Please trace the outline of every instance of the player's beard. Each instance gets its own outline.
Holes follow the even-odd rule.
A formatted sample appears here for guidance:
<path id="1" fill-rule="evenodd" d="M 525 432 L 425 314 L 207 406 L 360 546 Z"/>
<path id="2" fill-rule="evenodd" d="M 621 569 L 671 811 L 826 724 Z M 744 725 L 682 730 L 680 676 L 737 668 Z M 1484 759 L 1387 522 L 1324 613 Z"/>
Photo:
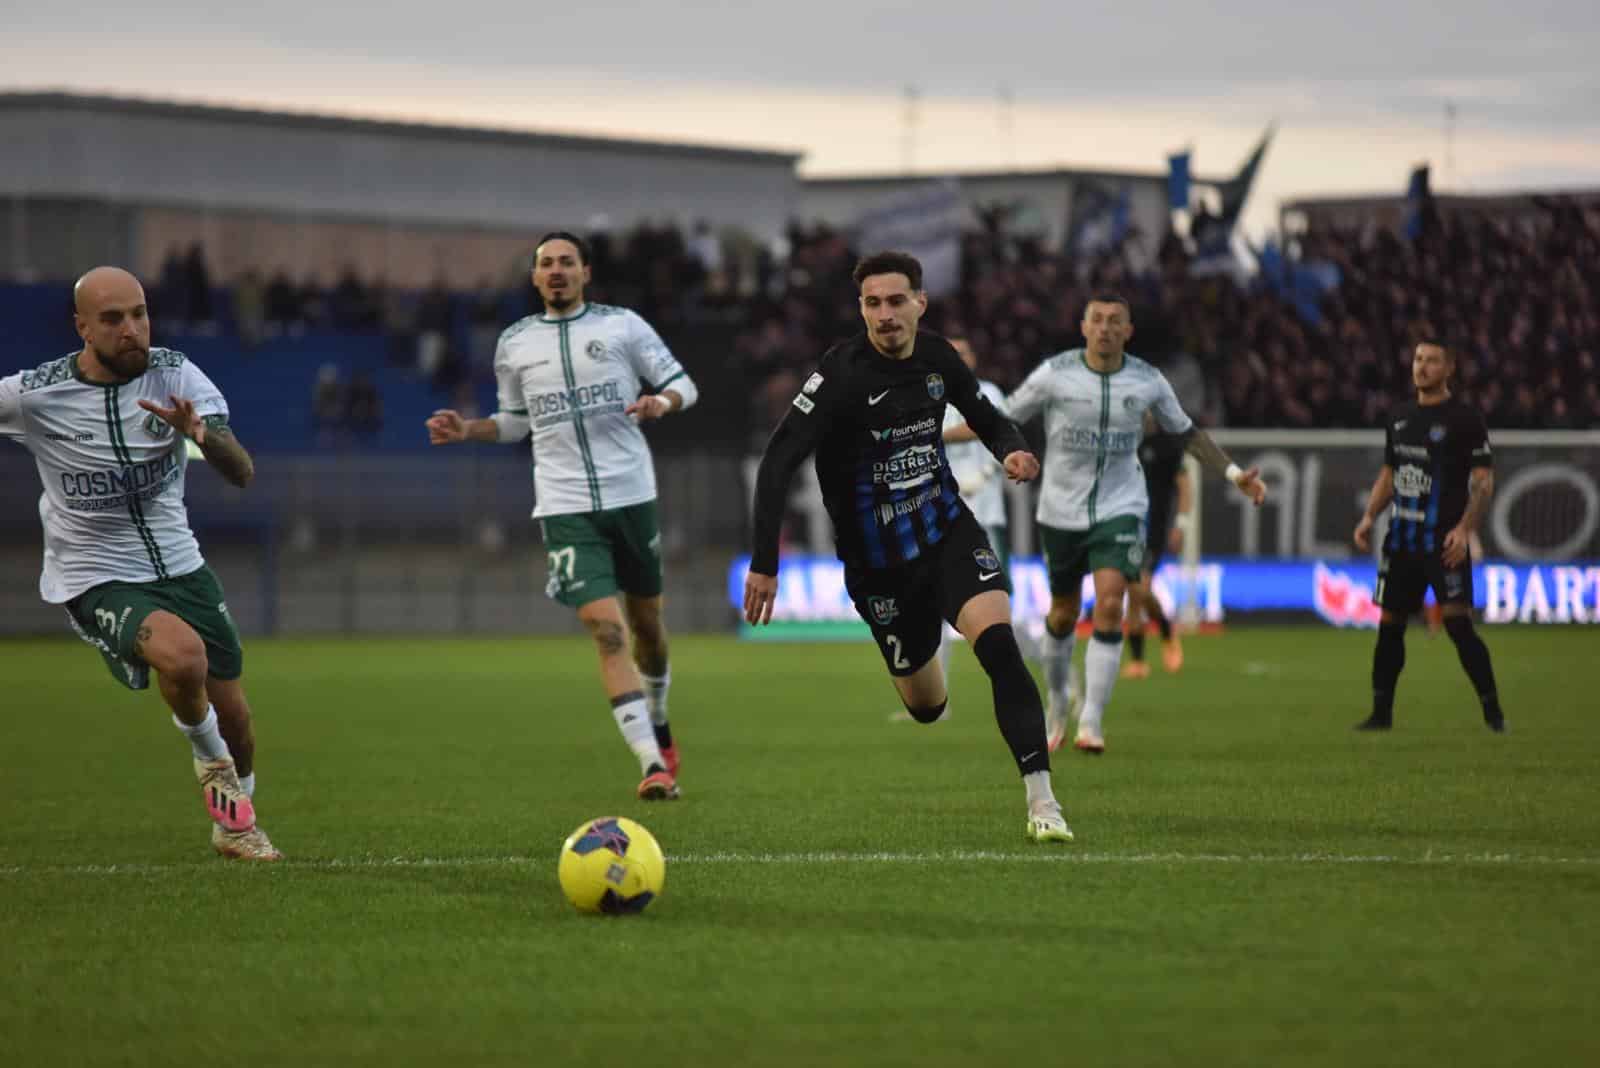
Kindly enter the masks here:
<path id="1" fill-rule="evenodd" d="M 891 357 L 899 357 L 905 352 L 913 333 L 903 327 L 886 336 L 881 330 L 874 331 L 876 343 L 882 353 Z"/>
<path id="2" fill-rule="evenodd" d="M 97 346 L 92 346 L 92 351 L 102 367 L 123 379 L 130 380 L 141 375 L 147 370 L 149 362 L 149 349 L 147 345 L 135 344 L 123 348 L 109 355 Z"/>

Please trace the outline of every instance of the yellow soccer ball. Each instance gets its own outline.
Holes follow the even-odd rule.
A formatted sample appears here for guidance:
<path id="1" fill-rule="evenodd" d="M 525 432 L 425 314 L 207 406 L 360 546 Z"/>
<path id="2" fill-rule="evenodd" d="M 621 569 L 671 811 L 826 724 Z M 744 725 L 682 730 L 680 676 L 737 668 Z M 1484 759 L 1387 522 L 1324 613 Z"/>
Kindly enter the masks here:
<path id="1" fill-rule="evenodd" d="M 559 882 L 568 900 L 582 912 L 615 915 L 637 914 L 662 893 L 666 865 L 661 848 L 649 831 L 636 822 L 619 816 L 586 821 L 563 842 L 558 865 Z"/>

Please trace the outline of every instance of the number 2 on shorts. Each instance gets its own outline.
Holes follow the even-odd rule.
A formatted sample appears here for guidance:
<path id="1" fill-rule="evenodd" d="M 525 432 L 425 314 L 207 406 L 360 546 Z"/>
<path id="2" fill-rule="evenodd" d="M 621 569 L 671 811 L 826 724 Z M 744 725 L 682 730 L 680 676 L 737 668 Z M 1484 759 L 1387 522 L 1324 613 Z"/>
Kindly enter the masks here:
<path id="1" fill-rule="evenodd" d="M 909 662 L 903 657 L 903 645 L 897 634 L 885 634 L 885 640 L 891 647 L 893 655 L 891 662 L 891 666 L 896 669 L 904 669 L 910 667 Z"/>

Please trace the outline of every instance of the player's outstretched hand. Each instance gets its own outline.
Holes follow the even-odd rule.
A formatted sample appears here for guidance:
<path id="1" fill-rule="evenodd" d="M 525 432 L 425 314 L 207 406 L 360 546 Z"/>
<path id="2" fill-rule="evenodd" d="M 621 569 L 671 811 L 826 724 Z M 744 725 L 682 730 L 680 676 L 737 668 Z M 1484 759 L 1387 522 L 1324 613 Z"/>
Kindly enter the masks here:
<path id="1" fill-rule="evenodd" d="M 1003 466 L 1008 477 L 1014 481 L 1023 482 L 1030 481 L 1038 477 L 1040 470 L 1039 462 L 1033 453 L 1023 450 L 1018 450 L 1008 454 L 1005 458 Z"/>
<path id="2" fill-rule="evenodd" d="M 1443 544 L 1441 555 L 1443 563 L 1448 567 L 1454 568 L 1467 560 L 1470 554 L 1470 544 L 1469 535 L 1459 526 L 1451 529 L 1446 535 Z"/>
<path id="3" fill-rule="evenodd" d="M 1252 467 L 1241 473 L 1235 483 L 1239 490 L 1243 493 L 1257 506 L 1263 503 L 1267 495 L 1267 489 L 1265 483 L 1260 477 L 1259 467 Z"/>
<path id="4" fill-rule="evenodd" d="M 202 418 L 196 415 L 193 403 L 187 400 L 169 395 L 173 408 L 163 408 L 145 399 L 138 399 L 139 406 L 156 415 L 183 436 L 194 440 L 196 444 L 204 445 L 205 424 Z"/>
<path id="5" fill-rule="evenodd" d="M 459 413 L 454 410 L 437 410 L 425 422 L 429 435 L 430 444 L 437 445 L 456 443 L 466 440 L 465 421 Z"/>
<path id="6" fill-rule="evenodd" d="M 744 613 L 746 621 L 753 625 L 761 625 L 770 621 L 778 584 L 776 575 L 763 575 L 752 571 L 747 573 L 744 598 Z"/>
<path id="7" fill-rule="evenodd" d="M 625 408 L 625 414 L 633 417 L 636 424 L 664 417 L 672 410 L 672 403 L 662 395 L 646 394 L 639 397 L 636 401 Z"/>
<path id="8" fill-rule="evenodd" d="M 1353 534 L 1353 541 L 1357 548 L 1364 552 L 1370 551 L 1370 532 L 1374 522 L 1370 516 L 1364 515 L 1358 523 Z"/>

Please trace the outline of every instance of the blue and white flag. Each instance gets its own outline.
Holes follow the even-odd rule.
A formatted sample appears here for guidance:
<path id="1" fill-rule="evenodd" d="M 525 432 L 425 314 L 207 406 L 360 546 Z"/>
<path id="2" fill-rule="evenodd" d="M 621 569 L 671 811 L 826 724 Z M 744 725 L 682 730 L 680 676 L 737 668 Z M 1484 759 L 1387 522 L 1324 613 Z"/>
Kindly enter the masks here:
<path id="1" fill-rule="evenodd" d="M 1168 191 L 1169 209 L 1174 211 L 1185 210 L 1189 207 L 1191 178 L 1191 151 L 1187 149 L 1168 157 L 1169 172 L 1167 185 Z"/>
<path id="2" fill-rule="evenodd" d="M 970 213 L 957 180 L 945 179 L 928 183 L 867 212 L 856 221 L 855 232 L 857 249 L 864 254 L 885 250 L 904 251 L 916 257 L 922 264 L 924 288 L 931 297 L 947 296 L 960 288 L 961 234 Z"/>
<path id="3" fill-rule="evenodd" d="M 1427 227 L 1432 208 L 1432 197 L 1430 185 L 1430 167 L 1426 164 L 1418 166 L 1411 172 L 1408 183 L 1402 228 L 1406 238 L 1413 242 L 1422 236 Z"/>
<path id="4" fill-rule="evenodd" d="M 1067 251 L 1077 255 L 1093 255 L 1117 248 L 1127 236 L 1130 228 L 1131 188 L 1125 184 L 1117 189 L 1090 179 L 1083 179 L 1076 184 L 1072 196 L 1068 226 Z"/>

